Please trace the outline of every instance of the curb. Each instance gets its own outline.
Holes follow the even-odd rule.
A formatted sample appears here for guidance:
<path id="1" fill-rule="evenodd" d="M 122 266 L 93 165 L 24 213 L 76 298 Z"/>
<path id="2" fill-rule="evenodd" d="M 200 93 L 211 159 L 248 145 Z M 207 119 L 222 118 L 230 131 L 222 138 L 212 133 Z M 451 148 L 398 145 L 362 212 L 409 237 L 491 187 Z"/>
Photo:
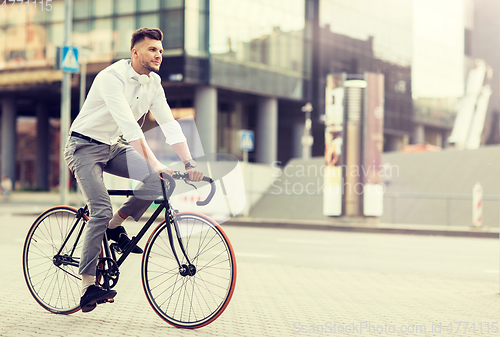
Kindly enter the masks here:
<path id="1" fill-rule="evenodd" d="M 357 223 L 351 223 L 339 221 L 307 220 L 281 219 L 247 218 L 249 217 L 235 217 L 223 223 L 222 226 L 241 226 L 250 227 L 273 228 L 313 230 L 327 230 L 349 232 L 376 233 L 416 235 L 432 235 L 462 237 L 487 238 L 499 239 L 499 228 L 489 227 L 482 227 L 478 228 L 474 227 L 432 225 L 402 224 Z M 8 214 L 12 216 L 33 216 L 34 219 L 45 210 L 44 205 L 37 205 L 38 207 L 23 210 L 12 208 L 8 210 L 4 209 L 0 209 L 0 215 Z M 145 222 L 153 212 L 148 209 L 141 220 Z M 159 222 L 163 219 L 161 215 L 155 222 Z"/>
<path id="2" fill-rule="evenodd" d="M 222 225 L 252 227 L 302 229 L 311 230 L 328 230 L 350 232 L 379 233 L 398 234 L 427 235 L 432 235 L 462 237 L 489 238 L 499 239 L 499 228 L 485 227 L 478 228 L 472 227 L 451 226 L 433 225 L 418 225 L 396 224 L 351 224 L 312 220 L 311 221 L 295 220 L 269 219 L 237 218 L 232 218 Z"/>

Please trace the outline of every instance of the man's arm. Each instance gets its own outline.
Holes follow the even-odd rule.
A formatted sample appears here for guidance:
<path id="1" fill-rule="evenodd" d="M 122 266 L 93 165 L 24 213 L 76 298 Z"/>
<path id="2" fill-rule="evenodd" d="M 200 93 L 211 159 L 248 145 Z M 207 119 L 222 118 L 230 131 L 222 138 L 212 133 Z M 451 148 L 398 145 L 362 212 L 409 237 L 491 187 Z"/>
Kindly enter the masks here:
<path id="1" fill-rule="evenodd" d="M 169 169 L 158 160 L 150 148 L 145 139 L 136 139 L 138 140 L 131 141 L 130 144 L 138 153 L 142 155 L 153 168 L 157 173 L 164 172 L 170 175 L 173 175 L 173 170 Z M 183 142 L 181 143 L 172 144 L 173 149 L 183 162 L 186 163 L 192 159 L 187 143 Z M 189 180 L 194 181 L 200 181 L 203 177 L 203 173 L 199 171 L 195 168 L 187 169 L 189 176 Z"/>
<path id="2" fill-rule="evenodd" d="M 144 138 L 142 138 L 135 140 L 128 143 L 142 156 L 146 159 L 146 160 L 153 168 L 157 173 L 163 172 L 167 173 L 171 175 L 173 171 L 168 169 L 166 166 L 160 163 L 152 151 Z"/>
<path id="3" fill-rule="evenodd" d="M 183 162 L 185 164 L 191 160 L 192 160 L 192 157 L 186 142 L 179 142 L 181 143 L 176 143 L 171 145 L 174 150 Z M 188 168 L 187 171 L 189 175 L 189 180 L 194 181 L 200 181 L 203 177 L 203 172 L 199 171 L 195 168 L 191 167 L 193 168 Z"/>
<path id="4" fill-rule="evenodd" d="M 191 160 L 193 159 L 188 148 L 187 143 L 183 142 L 180 143 L 172 144 L 172 147 L 176 153 L 180 158 L 183 162 L 185 164 Z"/>

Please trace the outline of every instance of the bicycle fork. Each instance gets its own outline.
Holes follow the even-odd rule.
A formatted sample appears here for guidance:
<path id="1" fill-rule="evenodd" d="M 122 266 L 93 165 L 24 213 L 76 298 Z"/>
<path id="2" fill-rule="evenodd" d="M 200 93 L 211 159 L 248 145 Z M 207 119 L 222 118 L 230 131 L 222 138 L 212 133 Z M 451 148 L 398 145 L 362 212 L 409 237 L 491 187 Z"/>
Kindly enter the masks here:
<path id="1" fill-rule="evenodd" d="M 172 249 L 173 254 L 178 264 L 179 268 L 180 275 L 184 277 L 189 275 L 190 276 L 194 276 L 196 273 L 196 268 L 191 262 L 187 255 L 180 233 L 180 231 L 177 222 L 176 222 L 170 209 L 169 208 L 168 215 L 168 219 L 169 225 L 167 225 L 167 229 L 169 240 L 170 245 Z M 188 264 L 181 264 L 174 246 L 173 236 L 171 227 L 174 226 L 176 233 L 177 240 L 184 256 Z"/>

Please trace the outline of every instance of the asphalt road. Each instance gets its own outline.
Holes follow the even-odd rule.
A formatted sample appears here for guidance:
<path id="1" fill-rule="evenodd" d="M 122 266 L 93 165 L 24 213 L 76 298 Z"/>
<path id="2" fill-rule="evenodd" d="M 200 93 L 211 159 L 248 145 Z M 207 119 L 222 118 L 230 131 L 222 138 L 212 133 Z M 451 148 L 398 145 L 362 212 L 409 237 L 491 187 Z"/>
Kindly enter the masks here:
<path id="1" fill-rule="evenodd" d="M 51 314 L 42 309 L 31 296 L 25 284 L 22 272 L 22 245 L 33 216 L 0 216 L 0 253 L 2 257 L 2 274 L 0 285 L 0 336 L 254 336 L 331 335 L 370 336 L 422 336 L 463 335 L 499 336 L 500 320 L 499 241 L 494 239 L 359 233 L 273 228 L 259 228 L 224 226 L 236 252 L 238 267 L 238 278 L 233 299 L 222 316 L 209 326 L 196 330 L 180 330 L 170 326 L 159 318 L 149 306 L 143 292 L 140 280 L 140 257 L 133 257 L 123 265 L 115 303 L 102 305 L 88 315 L 78 312 L 69 316 Z M 128 233 L 135 233 L 140 226 L 127 221 Z"/>

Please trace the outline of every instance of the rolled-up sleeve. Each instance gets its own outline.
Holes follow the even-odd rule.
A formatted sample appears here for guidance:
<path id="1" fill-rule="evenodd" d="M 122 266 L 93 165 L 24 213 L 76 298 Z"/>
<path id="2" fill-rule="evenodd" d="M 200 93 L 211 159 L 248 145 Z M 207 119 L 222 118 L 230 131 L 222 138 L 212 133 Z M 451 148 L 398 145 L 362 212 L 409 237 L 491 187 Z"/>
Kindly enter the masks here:
<path id="1" fill-rule="evenodd" d="M 160 127 L 166 139 L 166 143 L 170 144 L 170 145 L 178 143 L 186 142 L 186 138 L 183 133 L 182 129 L 179 123 L 175 120 L 173 116 L 170 108 L 167 102 L 163 88 L 160 83 L 154 98 L 151 105 L 150 110 Z"/>
<path id="2" fill-rule="evenodd" d="M 143 133 L 140 127 L 137 123 L 130 107 L 127 103 L 127 100 L 124 93 L 124 82 L 112 72 L 104 72 L 106 73 L 101 73 L 98 79 L 99 80 L 100 94 L 106 105 L 111 115 L 116 122 L 126 140 L 129 141 L 145 138 Z"/>

